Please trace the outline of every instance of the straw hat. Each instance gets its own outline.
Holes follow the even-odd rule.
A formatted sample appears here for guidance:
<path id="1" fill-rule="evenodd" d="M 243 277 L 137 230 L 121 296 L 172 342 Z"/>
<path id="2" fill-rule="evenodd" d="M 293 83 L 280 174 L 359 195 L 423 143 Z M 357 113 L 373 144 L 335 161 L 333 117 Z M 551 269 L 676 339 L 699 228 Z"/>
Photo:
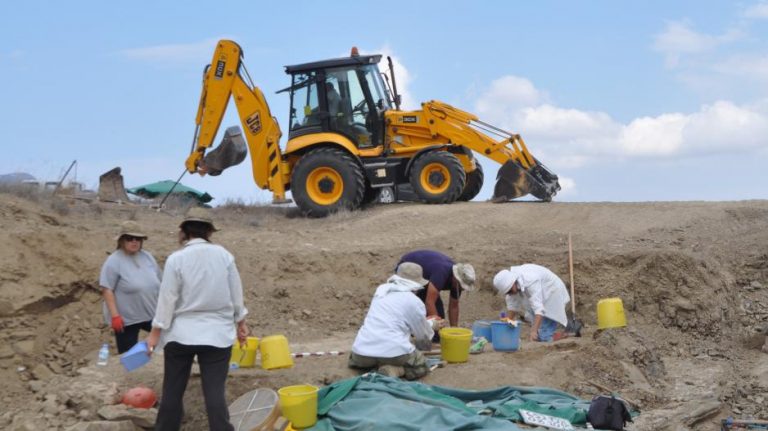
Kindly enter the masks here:
<path id="1" fill-rule="evenodd" d="M 422 286 L 426 285 L 429 281 L 423 277 L 423 270 L 421 266 L 415 263 L 409 262 L 404 262 L 399 264 L 396 273 L 398 276 L 415 282 Z"/>
<path id="2" fill-rule="evenodd" d="M 453 265 L 452 270 L 453 272 L 453 276 L 457 279 L 463 290 L 468 291 L 474 290 L 474 286 L 476 279 L 475 271 L 472 265 L 467 263 L 459 263 Z"/>
<path id="3" fill-rule="evenodd" d="M 186 222 L 199 222 L 206 223 L 210 225 L 214 231 L 218 231 L 217 230 L 214 225 L 209 211 L 203 208 L 199 207 L 190 208 L 185 217 L 180 225 L 180 227 Z"/>
<path id="4" fill-rule="evenodd" d="M 118 235 L 114 238 L 117 242 L 122 236 L 127 235 L 144 239 L 149 238 L 143 231 L 137 222 L 129 220 L 121 223 Z"/>

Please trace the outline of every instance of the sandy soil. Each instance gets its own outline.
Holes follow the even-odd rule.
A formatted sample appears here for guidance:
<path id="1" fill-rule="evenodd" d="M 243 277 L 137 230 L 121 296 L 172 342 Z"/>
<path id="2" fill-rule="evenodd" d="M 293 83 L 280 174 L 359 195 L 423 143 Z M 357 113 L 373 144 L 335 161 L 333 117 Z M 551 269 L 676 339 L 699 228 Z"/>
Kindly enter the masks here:
<path id="1" fill-rule="evenodd" d="M 768 201 L 735 202 L 637 203 L 462 203 L 443 206 L 395 204 L 313 220 L 296 217 L 290 211 L 253 207 L 219 208 L 214 213 L 221 230 L 213 239 L 235 253 L 244 284 L 254 335 L 286 334 L 294 351 L 348 350 L 376 285 L 387 277 L 401 254 L 416 248 L 433 248 L 474 265 L 481 281 L 479 290 L 462 298 L 460 324 L 469 328 L 474 320 L 494 318 L 503 305 L 490 284 L 494 273 L 505 266 L 529 262 L 545 265 L 568 280 L 567 235 L 572 232 L 577 314 L 587 325 L 584 337 L 547 344 L 524 343 L 521 352 L 473 355 L 468 363 L 440 368 L 423 380 L 428 383 L 476 389 L 508 385 L 552 386 L 587 398 L 600 392 L 592 383 L 614 390 L 641 405 L 642 413 L 631 429 L 644 430 L 715 429 L 724 416 L 768 418 L 768 355 L 761 352 L 768 321 Z M 76 201 L 38 202 L 0 193 L 0 365 L 3 384 L 0 429 L 63 429 L 76 423 L 99 420 L 97 411 L 121 392 L 139 383 L 160 390 L 162 371 L 160 359 L 131 375 L 122 370 L 114 357 L 108 368 L 94 366 L 98 346 L 114 339 L 102 323 L 97 282 L 99 268 L 113 247 L 117 223 L 131 218 L 145 225 L 151 238 L 144 245 L 162 262 L 177 246 L 175 234 L 180 215 L 141 207 Z M 325 384 L 353 375 L 344 356 L 297 358 L 295 368 L 283 370 L 242 369 L 232 373 L 227 389 L 230 400 L 256 387 L 277 387 L 296 383 Z M 599 299 L 618 296 L 623 300 L 629 324 L 626 329 L 596 330 L 596 304 Z M 198 378 L 193 378 L 188 390 L 185 430 L 206 427 Z"/>

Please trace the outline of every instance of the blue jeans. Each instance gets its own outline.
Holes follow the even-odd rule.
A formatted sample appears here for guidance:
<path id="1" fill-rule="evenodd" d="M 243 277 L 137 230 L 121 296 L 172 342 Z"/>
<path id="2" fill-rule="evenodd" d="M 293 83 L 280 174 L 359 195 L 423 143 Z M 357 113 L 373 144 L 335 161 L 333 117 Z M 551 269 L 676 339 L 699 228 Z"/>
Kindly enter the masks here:
<path id="1" fill-rule="evenodd" d="M 555 332 L 558 326 L 558 322 L 555 321 L 546 317 L 542 317 L 542 322 L 539 328 L 538 333 L 538 341 L 547 342 L 553 341 L 552 340 Z"/>

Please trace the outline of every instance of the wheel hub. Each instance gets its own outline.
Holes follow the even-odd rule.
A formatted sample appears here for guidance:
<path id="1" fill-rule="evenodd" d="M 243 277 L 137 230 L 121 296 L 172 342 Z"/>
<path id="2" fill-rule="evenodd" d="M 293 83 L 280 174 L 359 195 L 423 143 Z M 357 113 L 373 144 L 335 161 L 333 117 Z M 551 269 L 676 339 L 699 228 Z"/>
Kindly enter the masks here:
<path id="1" fill-rule="evenodd" d="M 438 187 L 444 183 L 446 179 L 442 172 L 436 171 L 434 171 L 429 173 L 428 180 L 429 184 L 435 187 Z"/>
<path id="2" fill-rule="evenodd" d="M 319 190 L 323 193 L 331 193 L 333 190 L 335 185 L 334 181 L 330 178 L 328 177 L 324 177 L 319 181 L 318 186 Z"/>

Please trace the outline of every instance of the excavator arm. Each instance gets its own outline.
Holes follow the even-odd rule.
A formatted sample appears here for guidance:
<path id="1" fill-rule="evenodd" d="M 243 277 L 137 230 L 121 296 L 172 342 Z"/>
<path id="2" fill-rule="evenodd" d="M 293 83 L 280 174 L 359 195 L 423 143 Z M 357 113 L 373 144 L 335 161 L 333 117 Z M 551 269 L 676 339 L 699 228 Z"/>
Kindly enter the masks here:
<path id="1" fill-rule="evenodd" d="M 276 120 L 272 115 L 263 94 L 259 88 L 253 85 L 242 62 L 242 50 L 238 44 L 229 40 L 220 40 L 217 45 L 211 64 L 205 69 L 200 99 L 196 119 L 196 127 L 192 151 L 184 163 L 188 172 L 204 175 L 208 173 L 217 174 L 228 167 L 240 163 L 244 157 L 243 136 L 237 128 L 228 129 L 221 144 L 213 151 L 206 156 L 206 150 L 210 148 L 218 131 L 230 100 L 234 99 L 251 157 L 253 178 L 259 188 L 272 190 L 276 202 L 285 200 L 286 185 L 291 181 L 279 147 L 279 141 L 282 134 Z M 242 156 L 236 154 L 238 145 L 242 146 Z M 248 81 L 244 80 L 243 73 Z"/>
<path id="2" fill-rule="evenodd" d="M 558 177 L 532 156 L 520 134 L 511 133 L 481 121 L 475 115 L 439 101 L 434 100 L 421 104 L 425 119 L 418 122 L 428 126 L 431 139 L 464 146 L 501 164 L 499 171 L 493 199 L 501 201 L 508 200 L 523 196 L 529 193 L 542 200 L 549 201 L 560 189 Z M 407 134 L 403 124 L 399 133 Z"/>

